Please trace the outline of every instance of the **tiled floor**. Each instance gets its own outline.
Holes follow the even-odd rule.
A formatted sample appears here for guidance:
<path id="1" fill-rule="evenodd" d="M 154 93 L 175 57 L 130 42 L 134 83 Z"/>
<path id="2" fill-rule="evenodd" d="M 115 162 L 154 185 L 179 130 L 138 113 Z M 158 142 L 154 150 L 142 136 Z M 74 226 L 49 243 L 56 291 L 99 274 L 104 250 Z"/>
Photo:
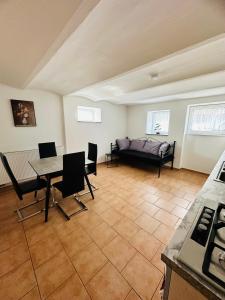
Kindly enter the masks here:
<path id="1" fill-rule="evenodd" d="M 16 216 L 13 210 L 18 204 L 13 190 L 0 191 L 0 299 L 19 299 L 28 300 L 47 299 L 51 300 L 96 299 L 108 300 L 160 299 L 159 292 L 164 270 L 164 266 L 160 259 L 160 255 L 180 221 L 184 216 L 195 196 L 207 177 L 204 175 L 183 170 L 179 171 L 175 170 L 164 169 L 159 180 L 155 172 L 150 170 L 144 170 L 122 165 L 114 168 L 107 168 L 101 164 L 98 169 L 98 176 L 91 178 L 92 182 L 100 188 L 95 192 L 95 200 L 91 199 L 89 195 L 83 197 L 89 210 L 73 217 L 70 221 L 66 221 L 55 208 L 50 209 L 49 223 L 43 223 L 43 213 L 22 223 L 17 223 Z M 24 201 L 28 201 L 33 197 L 29 194 Z"/>

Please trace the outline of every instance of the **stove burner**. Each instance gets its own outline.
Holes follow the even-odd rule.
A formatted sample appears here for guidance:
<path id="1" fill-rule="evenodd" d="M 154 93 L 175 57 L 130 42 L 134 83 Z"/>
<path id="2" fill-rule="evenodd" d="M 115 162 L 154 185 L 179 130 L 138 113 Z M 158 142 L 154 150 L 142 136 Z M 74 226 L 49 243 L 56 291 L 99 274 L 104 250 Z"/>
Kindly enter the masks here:
<path id="1" fill-rule="evenodd" d="M 219 262 L 223 269 L 225 269 L 225 252 L 221 252 L 220 254 L 219 252 L 219 257 L 218 260 L 219 258 Z"/>

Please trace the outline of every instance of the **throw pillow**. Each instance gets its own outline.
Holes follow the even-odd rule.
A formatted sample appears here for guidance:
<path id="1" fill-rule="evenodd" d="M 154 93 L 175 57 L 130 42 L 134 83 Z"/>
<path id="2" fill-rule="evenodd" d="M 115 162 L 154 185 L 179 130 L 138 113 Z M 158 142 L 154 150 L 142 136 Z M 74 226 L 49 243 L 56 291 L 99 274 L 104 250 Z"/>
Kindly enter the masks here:
<path id="1" fill-rule="evenodd" d="M 144 152 L 156 155 L 159 155 L 159 149 L 162 143 L 157 141 L 149 141 L 145 143 L 144 148 Z"/>
<path id="2" fill-rule="evenodd" d="M 134 140 L 136 139 L 132 140 L 130 144 L 129 149 L 130 150 L 140 151 L 143 152 L 143 148 L 146 142 L 145 140 L 136 140 L 138 139 Z"/>
<path id="3" fill-rule="evenodd" d="M 128 149 L 130 144 L 130 140 L 127 138 L 123 138 L 125 139 L 117 139 L 116 142 L 119 148 L 119 150 L 124 150 Z"/>
<path id="4" fill-rule="evenodd" d="M 159 149 L 159 153 L 158 153 L 161 157 L 161 153 L 162 153 L 163 157 L 170 146 L 171 145 L 167 142 L 163 142 L 160 147 Z"/>

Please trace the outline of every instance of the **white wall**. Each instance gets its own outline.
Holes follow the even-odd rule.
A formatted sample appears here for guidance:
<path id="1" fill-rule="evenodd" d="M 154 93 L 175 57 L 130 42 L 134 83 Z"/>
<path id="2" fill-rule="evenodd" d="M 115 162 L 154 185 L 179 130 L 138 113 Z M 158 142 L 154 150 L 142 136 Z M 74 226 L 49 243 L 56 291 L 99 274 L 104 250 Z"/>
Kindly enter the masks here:
<path id="1" fill-rule="evenodd" d="M 5 85 L 0 85 L 0 151 L 4 152 L 37 149 L 38 142 L 55 141 L 57 146 L 64 145 L 64 128 L 62 102 L 62 97 L 52 93 L 36 90 L 25 90 L 13 88 Z M 14 125 L 10 101 L 10 99 L 25 100 L 33 101 L 34 103 L 37 127 L 15 127 Z"/>
<path id="2" fill-rule="evenodd" d="M 100 102 L 94 102 L 89 100 L 85 98 L 73 96 L 66 96 L 63 100 L 64 109 L 65 129 L 66 144 L 67 152 L 82 151 L 87 151 L 88 147 L 88 142 L 93 142 L 98 144 L 98 161 L 104 161 L 104 154 L 110 151 L 110 143 L 115 141 L 116 138 L 125 137 L 127 134 L 127 110 L 126 106 L 110 104 L 110 103 L 102 101 Z M 102 123 L 93 123 L 77 122 L 77 106 L 79 105 L 98 107 L 102 108 Z"/>
<path id="3" fill-rule="evenodd" d="M 154 110 L 169 109 L 171 113 L 170 116 L 170 121 L 169 136 L 162 137 L 154 136 L 158 139 L 170 141 L 176 140 L 175 162 L 174 166 L 178 168 L 182 167 L 206 173 L 210 173 L 217 160 L 225 148 L 225 137 L 199 136 L 188 136 L 184 140 L 185 134 L 184 136 L 187 107 L 192 104 L 212 102 L 225 101 L 225 96 L 216 96 L 218 97 L 213 97 L 190 100 L 176 101 L 142 105 L 130 106 L 128 108 L 128 136 L 132 138 L 136 138 L 145 136 L 145 131 L 147 111 Z"/>

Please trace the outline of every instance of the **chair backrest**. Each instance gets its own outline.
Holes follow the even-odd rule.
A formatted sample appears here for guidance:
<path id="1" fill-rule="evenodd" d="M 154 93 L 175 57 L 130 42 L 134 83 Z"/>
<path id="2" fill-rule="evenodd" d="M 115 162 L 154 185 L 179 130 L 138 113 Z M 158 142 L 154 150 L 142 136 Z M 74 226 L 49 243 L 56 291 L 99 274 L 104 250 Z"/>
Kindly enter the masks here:
<path id="1" fill-rule="evenodd" d="M 93 161 L 96 162 L 97 162 L 97 144 L 89 143 L 88 144 L 88 159 Z"/>
<path id="2" fill-rule="evenodd" d="M 97 165 L 96 167 L 97 161 L 97 144 L 89 143 L 88 144 L 88 159 L 94 162 L 93 164 L 89 164 L 88 167 L 89 173 L 94 173 L 96 176 L 97 170 Z"/>
<path id="3" fill-rule="evenodd" d="M 74 194 L 83 190 L 84 190 L 84 186 L 85 164 L 85 152 L 79 152 L 75 153 L 67 154 L 63 155 L 63 191 L 62 193 L 64 198 Z"/>
<path id="4" fill-rule="evenodd" d="M 3 153 L 0 152 L 0 156 L 1 160 L 6 172 L 8 175 L 18 196 L 21 201 L 23 199 L 22 194 L 22 192 L 18 183 L 9 165 L 8 161 L 6 157 Z"/>
<path id="5" fill-rule="evenodd" d="M 38 146 L 39 150 L 39 154 L 41 159 L 44 158 L 57 156 L 56 148 L 55 143 L 56 142 L 48 142 L 46 143 L 39 143 Z"/>

